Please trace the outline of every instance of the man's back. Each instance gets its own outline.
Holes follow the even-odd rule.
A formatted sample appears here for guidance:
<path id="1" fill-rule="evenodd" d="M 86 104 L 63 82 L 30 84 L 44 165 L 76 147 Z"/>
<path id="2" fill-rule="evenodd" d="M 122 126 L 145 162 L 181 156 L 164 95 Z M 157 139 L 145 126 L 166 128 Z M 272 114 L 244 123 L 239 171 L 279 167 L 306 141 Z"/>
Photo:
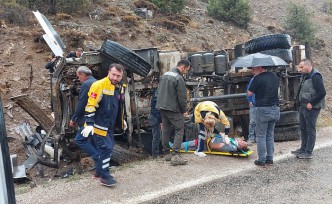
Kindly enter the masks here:
<path id="1" fill-rule="evenodd" d="M 91 86 L 96 80 L 93 76 L 90 76 L 86 81 L 82 83 L 80 91 L 79 96 L 77 107 L 75 112 L 72 117 L 74 121 L 76 121 L 79 126 L 83 126 L 84 122 L 85 111 L 85 107 L 87 103 L 88 99 L 88 93 Z"/>
<path id="2" fill-rule="evenodd" d="M 250 91 L 256 94 L 255 95 L 256 106 L 261 107 L 268 106 L 279 105 L 278 93 L 279 81 L 278 77 L 273 73 L 271 72 L 263 72 L 256 76 L 255 77 L 249 89 L 249 91 Z"/>
<path id="3" fill-rule="evenodd" d="M 164 74 L 161 78 L 159 83 L 158 92 L 157 105 L 155 106 L 159 109 L 168 110 L 170 111 L 183 113 L 186 112 L 186 91 L 185 82 L 182 75 L 179 72 L 177 68 L 175 68 L 170 71 Z"/>

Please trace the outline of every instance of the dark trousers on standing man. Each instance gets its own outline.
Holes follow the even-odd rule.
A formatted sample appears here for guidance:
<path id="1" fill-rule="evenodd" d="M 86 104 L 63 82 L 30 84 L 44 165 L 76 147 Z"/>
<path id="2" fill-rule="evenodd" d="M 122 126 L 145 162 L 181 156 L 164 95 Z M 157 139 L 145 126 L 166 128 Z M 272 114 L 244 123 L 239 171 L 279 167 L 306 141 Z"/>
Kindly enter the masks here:
<path id="1" fill-rule="evenodd" d="M 299 119 L 301 134 L 301 146 L 300 150 L 304 151 L 311 154 L 314 148 L 316 139 L 316 124 L 318 116 L 320 112 L 320 109 L 313 109 L 309 110 L 303 107 L 300 107 L 299 112 Z"/>
<path id="2" fill-rule="evenodd" d="M 92 136 L 95 144 L 100 154 L 100 155 L 97 161 L 96 170 L 96 174 L 102 178 L 105 179 L 112 177 L 109 173 L 110 159 L 111 155 L 113 151 L 114 141 L 114 134 L 112 134 L 108 133 L 106 136 L 102 136 L 96 135 L 96 134 Z"/>
<path id="3" fill-rule="evenodd" d="M 174 112 L 166 110 L 160 110 L 162 121 L 163 126 L 162 137 L 162 143 L 164 151 L 166 154 L 170 152 L 170 147 L 169 145 L 172 126 L 174 127 L 175 131 L 174 142 L 172 147 L 173 153 L 177 153 L 180 151 L 182 140 L 183 142 L 184 128 L 184 121 L 185 123 L 184 117 L 182 113 Z"/>

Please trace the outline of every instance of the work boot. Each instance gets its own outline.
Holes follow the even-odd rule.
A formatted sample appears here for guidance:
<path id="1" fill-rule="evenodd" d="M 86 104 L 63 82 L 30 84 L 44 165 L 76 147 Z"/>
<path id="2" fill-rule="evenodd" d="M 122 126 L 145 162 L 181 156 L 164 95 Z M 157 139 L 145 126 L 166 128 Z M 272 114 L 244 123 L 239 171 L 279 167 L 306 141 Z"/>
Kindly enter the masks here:
<path id="1" fill-rule="evenodd" d="M 310 153 L 306 152 L 300 154 L 299 155 L 298 153 L 297 158 L 302 159 L 312 159 L 313 157 L 314 156 Z"/>
<path id="2" fill-rule="evenodd" d="M 92 178 L 95 179 L 100 179 L 100 175 L 95 171 L 93 174 Z"/>
<path id="3" fill-rule="evenodd" d="M 173 155 L 171 159 L 171 165 L 175 166 L 178 165 L 186 165 L 188 161 L 188 160 L 185 159 L 180 156 L 180 154 L 176 153 L 178 154 Z"/>
<path id="4" fill-rule="evenodd" d="M 272 166 L 273 164 L 273 160 L 266 160 L 265 163 L 267 165 Z"/>
<path id="5" fill-rule="evenodd" d="M 112 178 L 114 177 L 109 176 L 111 177 L 106 178 L 102 178 L 100 179 L 101 185 L 108 186 L 106 187 L 111 187 L 116 185 L 117 181 Z"/>
<path id="6" fill-rule="evenodd" d="M 294 151 L 291 151 L 291 154 L 293 154 L 297 156 L 300 154 L 306 152 L 304 150 L 298 149 Z"/>
<path id="7" fill-rule="evenodd" d="M 261 167 L 265 167 L 265 162 L 260 161 L 256 160 L 255 159 L 254 164 Z"/>

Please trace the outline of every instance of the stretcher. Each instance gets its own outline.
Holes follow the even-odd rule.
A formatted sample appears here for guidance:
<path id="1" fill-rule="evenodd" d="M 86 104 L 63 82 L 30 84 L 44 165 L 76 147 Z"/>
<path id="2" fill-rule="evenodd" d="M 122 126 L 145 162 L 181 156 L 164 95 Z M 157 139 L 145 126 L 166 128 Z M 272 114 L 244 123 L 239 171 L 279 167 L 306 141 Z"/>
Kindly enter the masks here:
<path id="1" fill-rule="evenodd" d="M 206 142 L 207 144 L 206 143 L 207 150 L 203 151 L 206 154 L 222 155 L 227 156 L 234 156 L 247 157 L 253 153 L 253 150 L 249 149 L 249 148 L 246 150 L 239 150 L 235 152 L 229 152 L 215 151 L 210 149 L 209 145 L 208 145 L 211 139 L 210 137 Z M 185 142 L 184 149 L 181 149 L 180 152 L 183 153 L 194 153 L 196 149 L 189 148 L 189 146 L 185 143 L 189 144 L 189 142 Z M 230 138 L 230 142 L 235 145 L 235 142 L 233 138 Z"/>

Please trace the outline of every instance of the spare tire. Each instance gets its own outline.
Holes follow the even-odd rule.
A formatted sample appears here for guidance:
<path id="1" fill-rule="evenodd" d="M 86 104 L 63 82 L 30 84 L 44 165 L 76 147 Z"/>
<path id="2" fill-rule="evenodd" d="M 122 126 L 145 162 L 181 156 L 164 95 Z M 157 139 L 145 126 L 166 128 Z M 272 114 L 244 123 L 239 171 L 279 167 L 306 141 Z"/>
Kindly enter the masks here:
<path id="1" fill-rule="evenodd" d="M 266 50 L 259 52 L 261 53 L 269 55 L 276 56 L 282 59 L 288 63 L 292 62 L 293 60 L 292 55 L 292 51 L 289 49 L 273 49 L 271 50 Z"/>
<path id="2" fill-rule="evenodd" d="M 151 65 L 137 54 L 123 46 L 122 45 L 110 40 L 105 40 L 101 47 L 100 51 L 104 54 L 105 54 L 114 60 L 122 64 L 123 65 L 130 71 L 144 77 L 147 76 L 151 68 Z"/>
<path id="3" fill-rule="evenodd" d="M 276 123 L 276 127 L 280 126 L 284 126 L 288 125 L 289 126 L 294 125 L 298 125 L 299 123 L 299 116 L 298 111 L 283 111 L 285 112 L 280 112 L 280 118 L 278 122 Z"/>
<path id="4" fill-rule="evenodd" d="M 295 125 L 293 126 L 287 126 L 275 127 L 274 134 L 274 140 L 278 142 L 279 141 L 284 141 L 299 140 L 301 136 L 299 125 Z"/>
<path id="5" fill-rule="evenodd" d="M 250 54 L 253 53 L 259 52 L 265 50 L 278 49 L 276 48 L 285 49 L 289 49 L 291 46 L 291 39 L 289 35 L 287 34 L 274 34 L 270 35 L 266 35 L 262 36 L 252 39 L 245 43 L 245 52 Z"/>

